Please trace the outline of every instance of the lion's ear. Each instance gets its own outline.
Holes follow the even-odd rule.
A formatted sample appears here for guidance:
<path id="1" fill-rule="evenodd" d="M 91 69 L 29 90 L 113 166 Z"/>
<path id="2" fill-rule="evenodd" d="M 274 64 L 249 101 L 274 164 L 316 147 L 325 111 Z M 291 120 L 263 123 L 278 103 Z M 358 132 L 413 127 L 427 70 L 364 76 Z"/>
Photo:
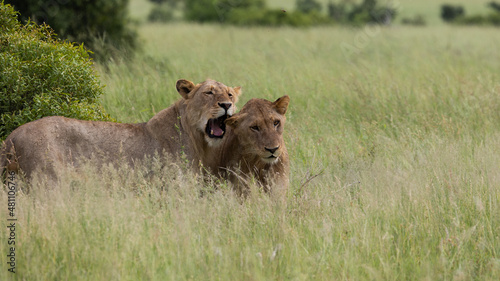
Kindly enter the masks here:
<path id="1" fill-rule="evenodd" d="M 236 95 L 236 97 L 239 97 L 241 95 L 242 91 L 241 92 L 241 87 L 234 87 L 233 89 Z"/>
<path id="2" fill-rule="evenodd" d="M 274 102 L 273 101 L 273 106 L 278 113 L 282 115 L 283 115 L 286 113 L 289 103 L 290 99 L 288 95 L 286 95 L 281 97 Z"/>
<path id="3" fill-rule="evenodd" d="M 239 117 L 237 116 L 239 115 L 233 115 L 233 116 L 225 120 L 225 123 L 226 125 L 231 127 L 234 128 L 237 126 Z"/>
<path id="4" fill-rule="evenodd" d="M 248 114 L 244 113 L 238 113 L 229 118 L 225 120 L 225 124 L 228 126 L 233 127 L 231 128 L 236 128 L 239 124 L 241 122 L 241 118 L 243 118 Z"/>
<path id="5" fill-rule="evenodd" d="M 181 79 L 177 81 L 176 86 L 177 90 L 181 96 L 185 99 L 189 98 L 188 97 L 188 94 L 192 91 L 195 86 L 195 84 L 189 80 Z"/>

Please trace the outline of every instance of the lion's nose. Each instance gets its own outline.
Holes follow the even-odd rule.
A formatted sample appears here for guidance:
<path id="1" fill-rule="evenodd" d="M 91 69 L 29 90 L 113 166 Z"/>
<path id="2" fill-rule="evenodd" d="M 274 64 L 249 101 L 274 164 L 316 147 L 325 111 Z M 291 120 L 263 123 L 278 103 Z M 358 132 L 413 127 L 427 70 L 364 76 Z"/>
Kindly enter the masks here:
<path id="1" fill-rule="evenodd" d="M 272 155 L 273 154 L 279 149 L 279 146 L 273 148 L 269 148 L 265 147 L 265 150 L 269 151 Z"/>
<path id="2" fill-rule="evenodd" d="M 223 108 L 227 111 L 232 105 L 232 103 L 218 103 L 219 106 Z"/>

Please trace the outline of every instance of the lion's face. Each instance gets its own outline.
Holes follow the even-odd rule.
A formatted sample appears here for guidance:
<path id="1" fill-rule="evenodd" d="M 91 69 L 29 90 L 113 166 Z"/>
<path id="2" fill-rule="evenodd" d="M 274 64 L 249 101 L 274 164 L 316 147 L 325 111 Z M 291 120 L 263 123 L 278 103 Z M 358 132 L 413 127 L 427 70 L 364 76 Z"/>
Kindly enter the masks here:
<path id="1" fill-rule="evenodd" d="M 253 158 L 256 158 L 265 163 L 272 164 L 276 163 L 284 150 L 283 131 L 286 119 L 285 116 L 290 98 L 286 95 L 273 102 L 262 99 L 252 99 L 248 101 L 239 113 L 226 120 L 226 124 L 232 128 L 239 141 L 243 153 Z"/>
<path id="2" fill-rule="evenodd" d="M 241 92 L 241 87 L 232 88 L 213 80 L 208 80 L 196 85 L 190 81 L 186 80 L 178 80 L 176 86 L 178 91 L 185 100 L 187 113 L 189 117 L 190 125 L 198 129 L 199 133 L 204 135 L 205 139 L 210 146 L 216 146 L 221 144 L 226 131 L 226 126 L 224 121 L 235 113 L 236 109 L 235 105 Z"/>

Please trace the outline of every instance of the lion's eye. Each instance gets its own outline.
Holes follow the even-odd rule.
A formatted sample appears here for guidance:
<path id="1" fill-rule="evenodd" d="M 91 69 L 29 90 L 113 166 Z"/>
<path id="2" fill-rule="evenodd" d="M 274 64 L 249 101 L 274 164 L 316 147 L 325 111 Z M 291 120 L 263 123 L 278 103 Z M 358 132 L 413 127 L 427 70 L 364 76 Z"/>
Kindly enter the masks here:
<path id="1" fill-rule="evenodd" d="M 280 125 L 280 121 L 279 120 L 275 120 L 274 123 L 274 125 L 275 127 Z"/>
<path id="2" fill-rule="evenodd" d="M 250 129 L 254 131 L 259 131 L 260 130 L 259 126 L 251 126 Z"/>
<path id="3" fill-rule="evenodd" d="M 212 91 L 207 91 L 209 92 L 205 92 L 205 94 L 210 95 L 214 94 L 213 93 Z"/>
<path id="4" fill-rule="evenodd" d="M 233 96 L 230 92 L 228 95 L 229 97 L 233 97 Z"/>

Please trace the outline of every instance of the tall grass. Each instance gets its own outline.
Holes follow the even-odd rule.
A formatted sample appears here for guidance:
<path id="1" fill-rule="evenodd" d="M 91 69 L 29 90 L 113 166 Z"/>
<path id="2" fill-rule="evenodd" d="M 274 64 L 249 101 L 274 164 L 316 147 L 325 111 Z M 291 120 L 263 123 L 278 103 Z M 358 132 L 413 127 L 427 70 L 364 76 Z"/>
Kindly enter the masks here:
<path id="1" fill-rule="evenodd" d="M 98 171 L 91 164 L 78 173 L 68 172 L 57 189 L 35 182 L 30 193 L 18 195 L 18 274 L 0 271 L 0 280 L 293 280 L 498 280 L 500 276 L 500 169 L 500 96 L 499 34 L 496 29 L 442 27 L 428 28 L 395 27 L 369 33 L 365 44 L 356 44 L 364 29 L 331 28 L 297 29 L 244 29 L 206 25 L 144 25 L 141 30 L 146 51 L 131 64 L 119 62 L 96 67 L 108 89 L 102 103 L 108 111 L 122 122 L 141 122 L 179 98 L 174 86 L 177 79 L 184 78 L 197 82 L 210 78 L 244 88 L 240 106 L 253 97 L 274 99 L 288 93 L 291 101 L 285 133 L 291 159 L 291 187 L 284 202 L 254 191 L 248 200 L 240 200 L 224 185 L 201 181 L 174 165 L 163 167 L 152 159 L 136 167 L 107 167 Z M 0 231 L 0 263 L 6 264 L 7 232 Z M 348 56 L 342 51 L 342 44 L 354 45 L 360 51 Z M 6 192 L 0 192 L 0 202 L 7 202 Z M 1 218 L 6 217 L 6 206 L 0 209 Z"/>

